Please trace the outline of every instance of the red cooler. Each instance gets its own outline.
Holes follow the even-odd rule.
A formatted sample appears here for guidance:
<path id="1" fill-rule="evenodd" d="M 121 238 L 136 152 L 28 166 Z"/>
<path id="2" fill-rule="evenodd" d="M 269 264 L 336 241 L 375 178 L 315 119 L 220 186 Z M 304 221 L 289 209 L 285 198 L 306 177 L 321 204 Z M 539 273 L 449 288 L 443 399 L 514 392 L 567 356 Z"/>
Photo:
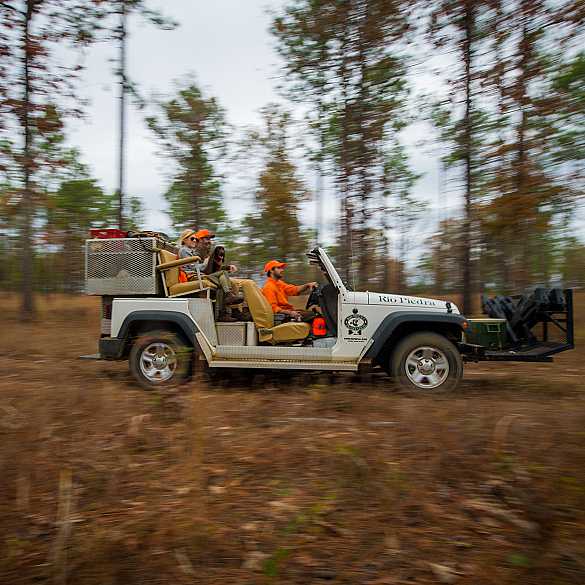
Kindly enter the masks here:
<path id="1" fill-rule="evenodd" d="M 101 229 L 93 228 L 90 231 L 90 239 L 115 239 L 126 238 L 129 232 L 121 230 L 112 228 Z"/>

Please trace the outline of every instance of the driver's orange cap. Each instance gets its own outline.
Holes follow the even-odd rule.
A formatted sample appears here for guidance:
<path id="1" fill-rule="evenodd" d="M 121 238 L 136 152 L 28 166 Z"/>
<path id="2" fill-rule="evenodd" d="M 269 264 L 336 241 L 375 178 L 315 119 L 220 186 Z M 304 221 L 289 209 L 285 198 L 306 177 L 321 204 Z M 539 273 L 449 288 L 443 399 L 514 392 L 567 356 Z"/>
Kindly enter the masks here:
<path id="1" fill-rule="evenodd" d="M 281 262 L 277 260 L 272 260 L 268 262 L 267 262 L 264 267 L 264 273 L 267 273 L 272 269 L 276 267 L 283 268 L 287 267 L 287 263 Z"/>

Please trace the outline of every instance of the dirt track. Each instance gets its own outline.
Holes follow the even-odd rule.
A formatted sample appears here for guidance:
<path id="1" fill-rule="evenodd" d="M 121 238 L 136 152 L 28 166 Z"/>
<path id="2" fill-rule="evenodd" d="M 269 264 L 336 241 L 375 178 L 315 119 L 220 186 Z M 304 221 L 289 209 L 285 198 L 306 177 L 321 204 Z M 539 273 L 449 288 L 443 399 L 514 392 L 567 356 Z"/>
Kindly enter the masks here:
<path id="1" fill-rule="evenodd" d="M 381 374 L 360 379 L 352 375 L 230 376 L 213 382 L 200 378 L 177 393 L 162 395 L 137 390 L 123 364 L 82 362 L 76 356 L 95 351 L 96 314 L 89 298 L 45 305 L 40 326 L 19 324 L 9 302 L 2 323 L 0 374 L 0 583 L 56 582 L 77 584 L 186 583 L 421 583 L 496 584 L 509 583 L 585 583 L 585 390 L 581 350 L 564 355 L 553 365 L 494 364 L 468 367 L 462 390 L 452 395 L 412 397 L 395 392 Z"/>

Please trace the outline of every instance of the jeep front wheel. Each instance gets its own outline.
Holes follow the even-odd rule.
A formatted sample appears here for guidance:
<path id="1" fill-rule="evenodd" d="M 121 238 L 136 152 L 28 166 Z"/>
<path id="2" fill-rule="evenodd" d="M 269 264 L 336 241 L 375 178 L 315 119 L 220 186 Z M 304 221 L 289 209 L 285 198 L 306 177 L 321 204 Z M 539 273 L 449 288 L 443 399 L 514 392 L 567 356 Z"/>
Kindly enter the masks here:
<path id="1" fill-rule="evenodd" d="M 444 336 L 431 332 L 421 332 L 412 334 L 400 341 L 392 353 L 391 360 L 391 374 L 398 383 L 402 389 L 418 393 L 425 392 L 436 393 L 455 389 L 462 377 L 463 371 L 463 363 L 457 348 Z"/>
<path id="2" fill-rule="evenodd" d="M 174 333 L 162 331 L 155 331 L 141 336 L 134 341 L 129 358 L 129 365 L 131 373 L 141 386 L 148 390 L 158 388 L 165 389 L 184 383 L 189 377 L 192 350 Z"/>

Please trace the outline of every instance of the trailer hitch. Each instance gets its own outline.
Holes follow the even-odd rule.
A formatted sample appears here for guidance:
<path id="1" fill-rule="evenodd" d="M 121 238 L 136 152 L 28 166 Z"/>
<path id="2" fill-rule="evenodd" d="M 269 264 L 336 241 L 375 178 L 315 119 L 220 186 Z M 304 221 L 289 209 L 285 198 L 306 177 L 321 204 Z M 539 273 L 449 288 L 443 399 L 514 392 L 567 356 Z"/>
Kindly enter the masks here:
<path id="1" fill-rule="evenodd" d="M 459 351 L 465 359 L 467 361 L 480 361 L 485 355 L 485 347 L 480 345 L 473 344 L 462 342 L 458 342 L 457 345 Z"/>

